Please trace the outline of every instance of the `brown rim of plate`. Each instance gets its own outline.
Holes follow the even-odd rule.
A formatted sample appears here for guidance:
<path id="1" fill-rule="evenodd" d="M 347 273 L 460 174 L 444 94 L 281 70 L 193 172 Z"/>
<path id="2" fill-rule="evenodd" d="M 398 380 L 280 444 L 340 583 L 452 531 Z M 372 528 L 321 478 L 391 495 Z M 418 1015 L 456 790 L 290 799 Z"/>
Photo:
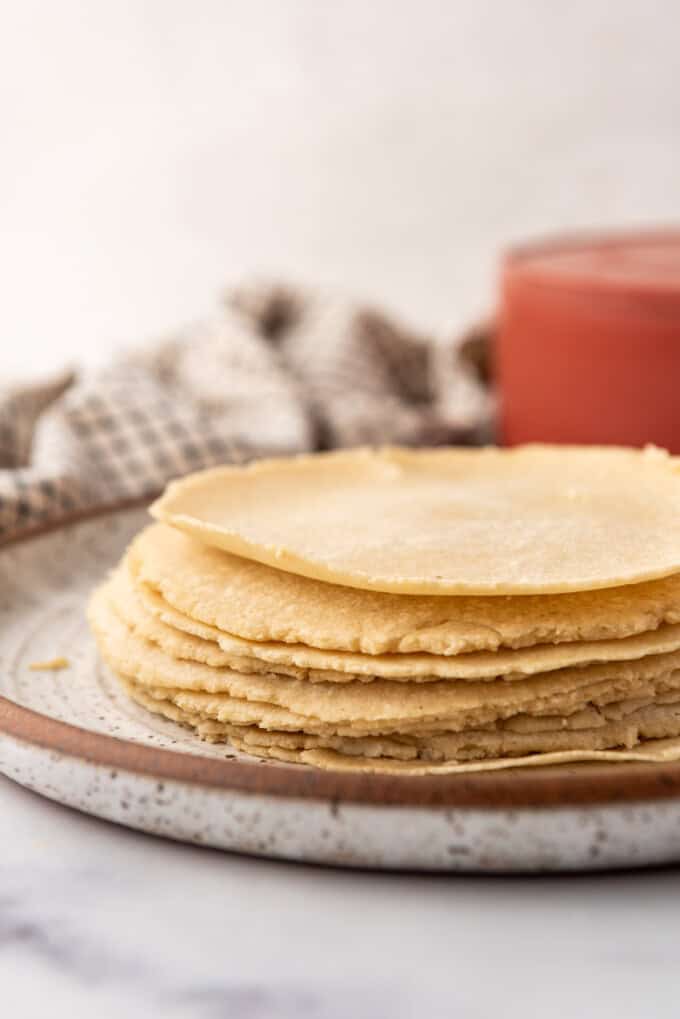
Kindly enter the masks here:
<path id="1" fill-rule="evenodd" d="M 680 798 L 680 762 L 663 764 L 643 763 L 588 763 L 439 776 L 405 776 L 327 771 L 305 766 L 222 760 L 145 746 L 95 732 L 46 716 L 0 696 L 0 732 L 18 741 L 54 751 L 104 767 L 151 776 L 161 781 L 178 781 L 248 793 L 346 803 L 381 804 L 392 806 L 506 808 L 609 804 Z M 90 519 L 145 505 L 148 498 L 75 513 L 52 524 L 42 525 L 1 544 L 5 547 Z"/>

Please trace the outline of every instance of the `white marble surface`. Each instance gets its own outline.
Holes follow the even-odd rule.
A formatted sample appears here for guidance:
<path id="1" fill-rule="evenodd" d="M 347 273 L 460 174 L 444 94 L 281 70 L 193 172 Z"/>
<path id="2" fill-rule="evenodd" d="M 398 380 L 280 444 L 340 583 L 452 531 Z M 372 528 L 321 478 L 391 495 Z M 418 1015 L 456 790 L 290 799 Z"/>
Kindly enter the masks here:
<path id="1" fill-rule="evenodd" d="M 162 841 L 92 819 L 45 801 L 0 777 L 0 985 L 4 1017 L 63 1019 L 166 1016 L 170 1019 L 410 1019 L 417 1016 L 481 1019 L 492 1015 L 512 1019 L 549 1014 L 554 1019 L 632 1019 L 677 1017 L 677 974 L 680 961 L 677 922 L 680 869 L 559 878 L 490 878 L 403 876 L 332 870 L 243 858 Z"/>

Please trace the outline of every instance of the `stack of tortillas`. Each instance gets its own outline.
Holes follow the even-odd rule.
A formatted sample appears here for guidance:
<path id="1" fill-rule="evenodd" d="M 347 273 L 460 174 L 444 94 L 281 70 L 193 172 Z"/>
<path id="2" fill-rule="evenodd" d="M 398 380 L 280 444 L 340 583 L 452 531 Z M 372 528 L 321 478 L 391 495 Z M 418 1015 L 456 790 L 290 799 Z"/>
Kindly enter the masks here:
<path id="1" fill-rule="evenodd" d="M 533 446 L 511 450 L 363 450 L 269 461 L 202 472 L 172 484 L 151 510 L 158 521 L 136 537 L 118 568 L 92 598 L 89 615 L 102 654 L 137 703 L 195 729 L 202 738 L 229 743 L 253 755 L 332 768 L 423 774 L 575 760 L 665 760 L 680 758 L 680 462 L 659 450 Z"/>

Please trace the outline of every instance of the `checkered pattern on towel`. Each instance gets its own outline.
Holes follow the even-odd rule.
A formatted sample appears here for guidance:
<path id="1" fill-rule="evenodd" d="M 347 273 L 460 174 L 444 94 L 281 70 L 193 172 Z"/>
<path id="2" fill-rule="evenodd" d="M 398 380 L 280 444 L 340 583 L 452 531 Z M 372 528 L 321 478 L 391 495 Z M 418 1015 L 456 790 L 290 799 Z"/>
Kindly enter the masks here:
<path id="1" fill-rule="evenodd" d="M 156 494 L 169 479 L 203 467 L 255 457 L 363 444 L 403 443 L 410 444 L 475 443 L 489 439 L 493 403 L 478 367 L 480 336 L 472 333 L 461 341 L 442 344 L 408 330 L 374 309 L 285 287 L 252 284 L 230 292 L 214 318 L 117 359 L 110 367 L 92 377 L 67 374 L 31 385 L 0 387 L 0 540 L 78 510 Z"/>

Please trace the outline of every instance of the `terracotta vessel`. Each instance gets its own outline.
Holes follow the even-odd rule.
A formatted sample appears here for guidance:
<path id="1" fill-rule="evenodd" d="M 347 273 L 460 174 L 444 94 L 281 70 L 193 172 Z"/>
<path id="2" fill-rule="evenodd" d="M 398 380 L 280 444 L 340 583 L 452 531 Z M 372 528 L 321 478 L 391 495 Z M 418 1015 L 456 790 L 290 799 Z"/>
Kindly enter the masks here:
<path id="1" fill-rule="evenodd" d="M 500 440 L 509 445 L 530 441 L 643 445 L 651 442 L 680 454 L 680 229 L 620 235 L 561 239 L 513 249 L 503 262 L 500 326 L 496 352 L 500 394 Z"/>

